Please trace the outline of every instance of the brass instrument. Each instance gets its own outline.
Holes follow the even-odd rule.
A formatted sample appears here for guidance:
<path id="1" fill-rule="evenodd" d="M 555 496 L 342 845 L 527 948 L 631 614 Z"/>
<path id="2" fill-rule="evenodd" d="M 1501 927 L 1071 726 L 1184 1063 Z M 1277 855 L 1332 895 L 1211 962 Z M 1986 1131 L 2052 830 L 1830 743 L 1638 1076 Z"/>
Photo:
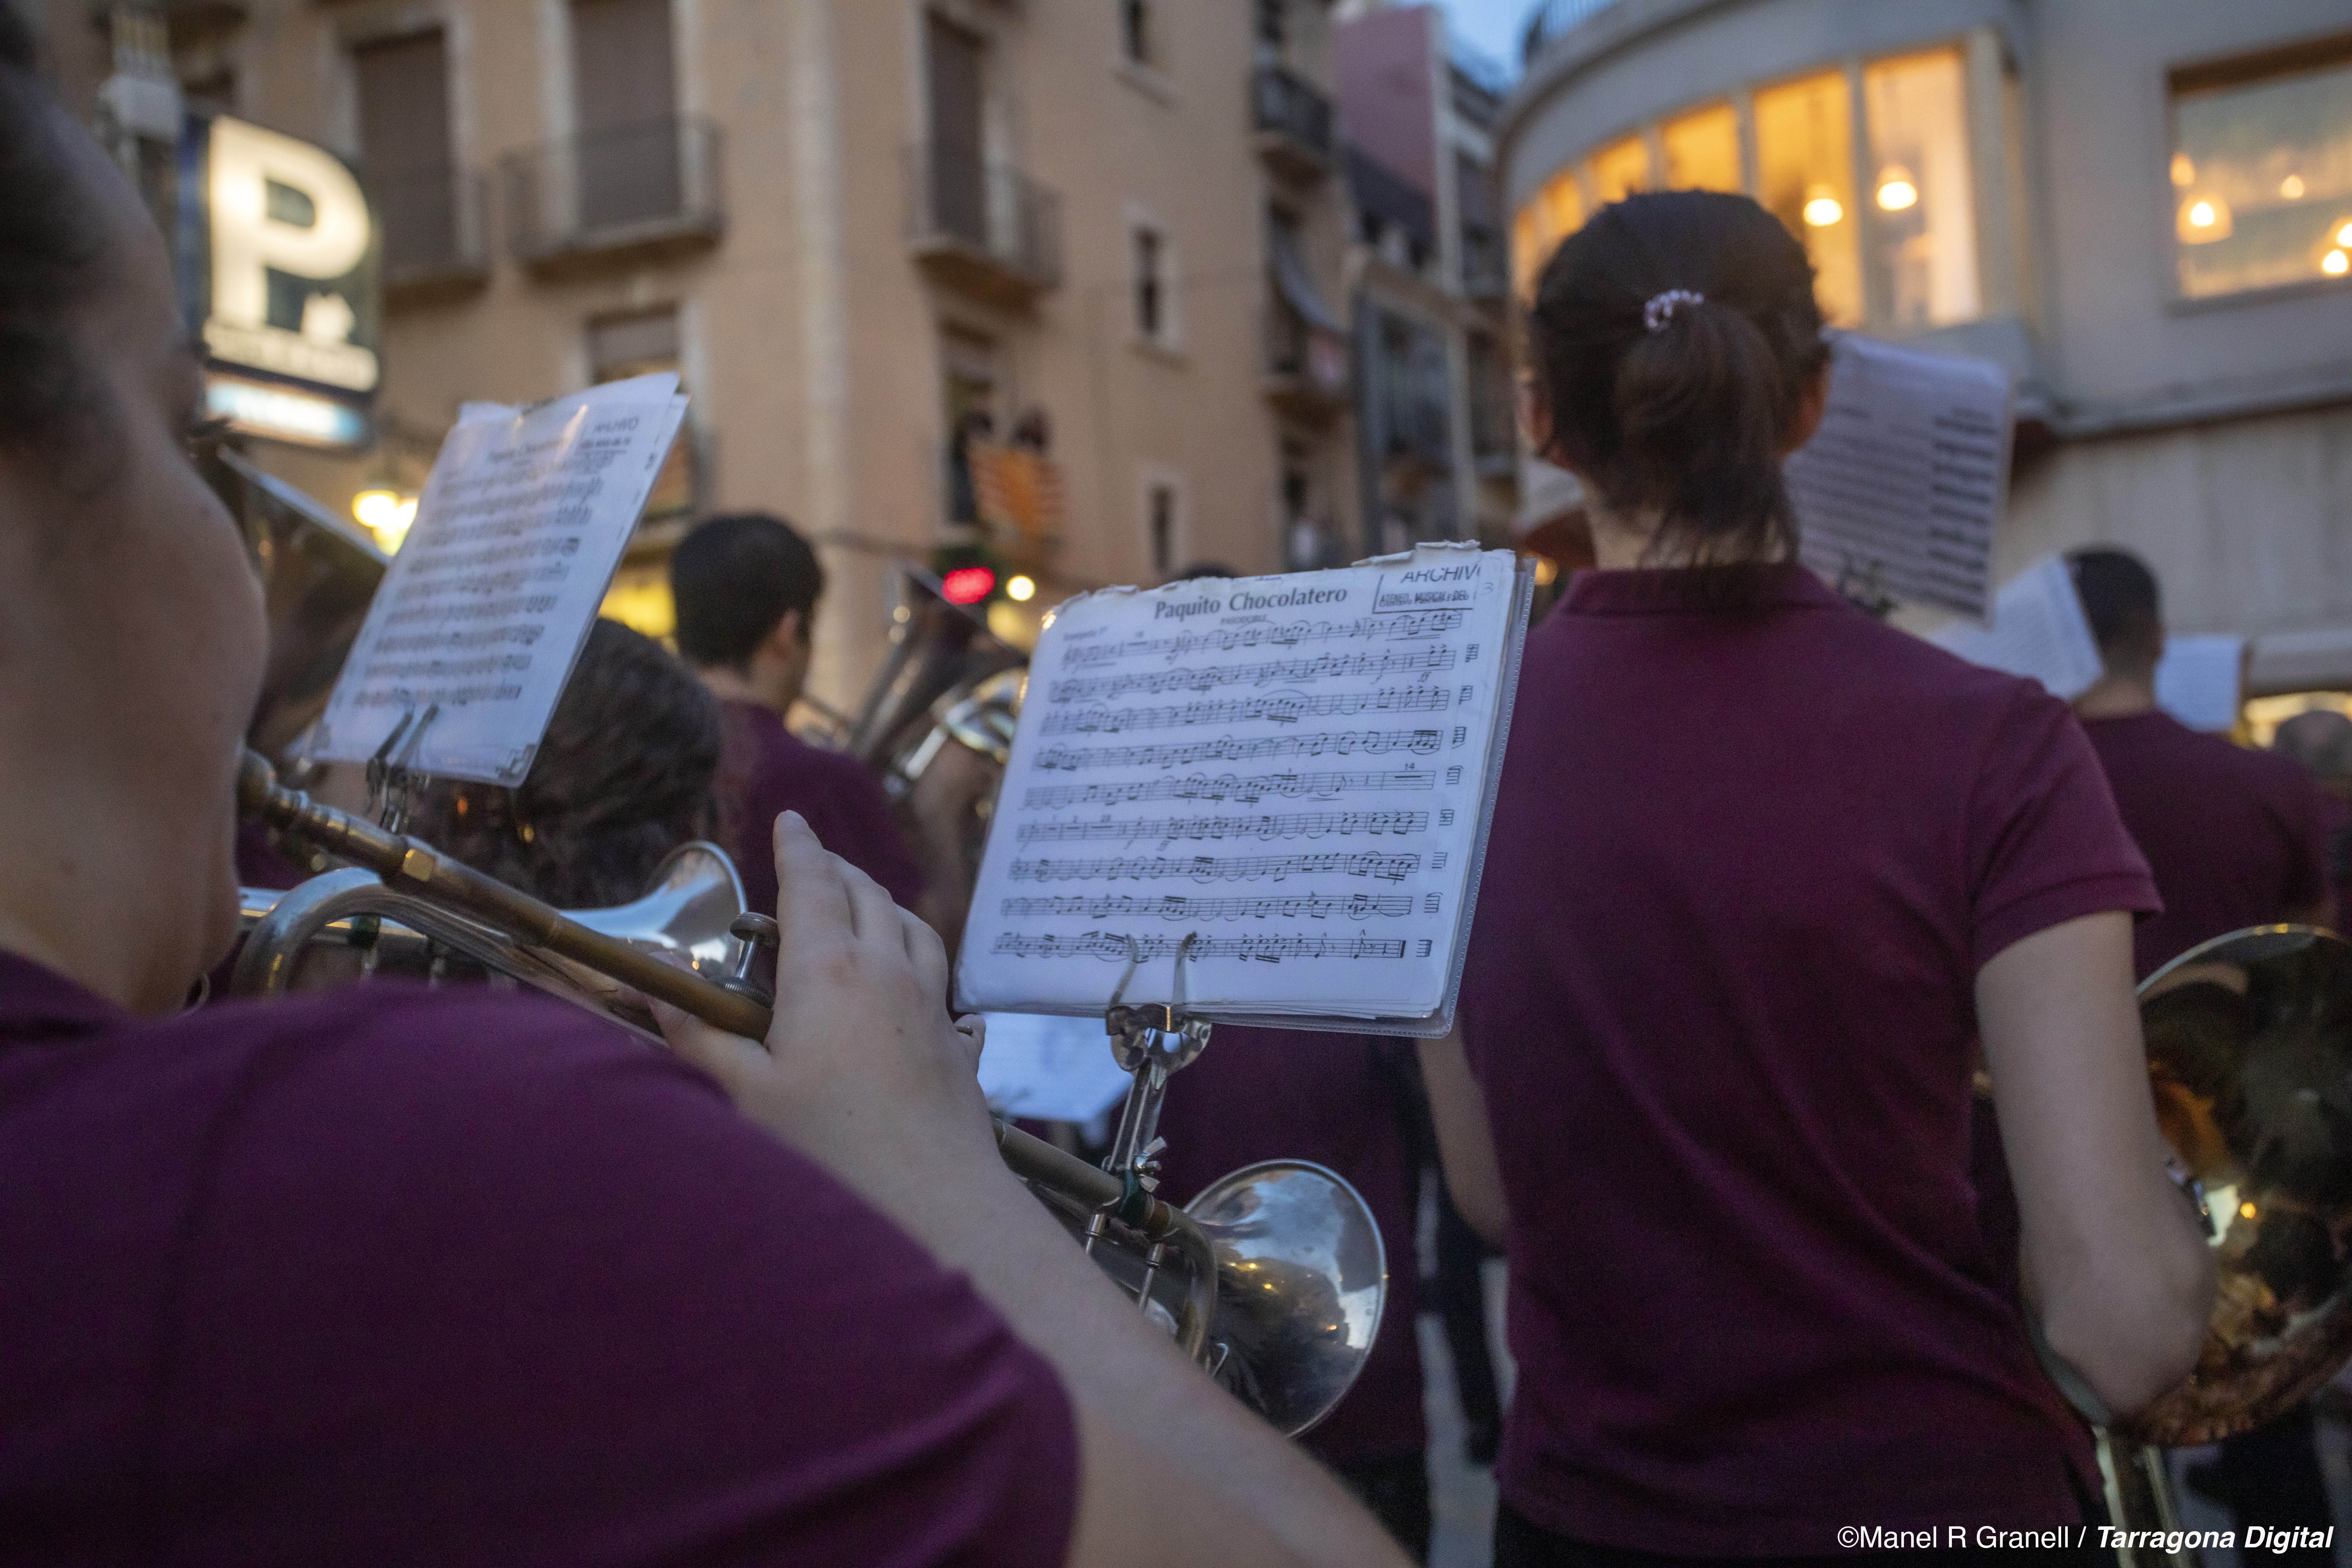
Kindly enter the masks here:
<path id="1" fill-rule="evenodd" d="M 436 942 L 609 1017 L 645 1028 L 634 994 L 667 1003 L 740 1037 L 764 1038 L 772 1009 L 749 975 L 753 943 L 774 933 L 773 921 L 743 912 L 740 889 L 719 850 L 694 845 L 670 858 L 646 900 L 594 915 L 569 916 L 409 837 L 397 836 L 279 784 L 267 760 L 248 750 L 238 773 L 241 810 L 278 831 L 304 840 L 356 868 L 311 879 L 257 911 L 236 972 L 238 994 L 282 992 L 302 951 L 340 921 L 348 937 L 394 921 L 416 942 Z M 1377 1226 L 1358 1194 L 1336 1174 L 1303 1162 L 1276 1162 L 1234 1172 L 1181 1210 L 1154 1196 L 1134 1177 L 1100 1169 L 997 1120 L 994 1131 L 1002 1158 L 1069 1227 L 1087 1234 L 1089 1254 L 1157 1317 L 1165 1315 L 1181 1349 L 1287 1436 L 1306 1431 L 1339 1403 L 1370 1354 L 1386 1294 L 1385 1258 Z"/>
<path id="2" fill-rule="evenodd" d="M 878 774 L 895 799 L 905 797 L 948 742 L 963 744 L 1003 765 L 1009 758 L 1028 657 L 993 636 L 981 616 L 947 600 L 936 578 L 905 563 L 898 567 L 906 603 L 896 612 L 890 652 L 841 745 Z"/>
<path id="3" fill-rule="evenodd" d="M 2149 977 L 2139 988 L 2139 1006 L 2158 1124 L 2202 1207 L 2220 1274 L 2217 1300 L 2196 1368 L 2183 1384 L 2127 1420 L 2114 1418 L 2065 1367 L 2053 1366 L 2061 1387 L 2101 1432 L 2101 1458 L 2116 1523 L 2137 1530 L 2179 1529 L 2163 1448 L 2206 1444 L 2251 1430 L 2287 1413 L 2352 1359 L 2352 942 L 2317 928 L 2275 924 L 2233 932 L 2191 949 Z"/>

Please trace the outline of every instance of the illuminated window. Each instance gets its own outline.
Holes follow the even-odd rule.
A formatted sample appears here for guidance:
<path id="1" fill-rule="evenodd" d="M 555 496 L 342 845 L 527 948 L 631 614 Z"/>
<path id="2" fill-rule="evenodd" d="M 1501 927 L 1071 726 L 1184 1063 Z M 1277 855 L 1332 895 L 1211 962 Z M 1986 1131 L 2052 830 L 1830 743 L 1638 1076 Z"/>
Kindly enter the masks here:
<path id="1" fill-rule="evenodd" d="M 1581 226 L 1584 216 L 1582 196 L 1573 168 L 1558 173 L 1517 215 L 1513 229 L 1513 271 L 1515 290 L 1523 298 L 1532 298 L 1536 279 L 1560 242 Z"/>
<path id="2" fill-rule="evenodd" d="M 1722 103 L 1704 108 L 1666 121 L 1661 128 L 1664 188 L 1739 193 L 1746 189 L 1741 171 L 1737 114 L 1729 103 Z"/>
<path id="3" fill-rule="evenodd" d="M 2306 56 L 2289 66 L 2258 70 L 2242 65 L 2181 73 L 2174 79 L 2172 193 L 2179 279 L 2183 296 L 2197 298 L 2345 277 L 2352 271 L 2352 40 L 2319 58 Z"/>
<path id="4" fill-rule="evenodd" d="M 1874 260 L 1886 290 L 1885 313 L 1891 326 L 1916 329 L 1972 320 L 1981 310 L 1962 61 L 1957 50 L 1944 49 L 1870 65 L 1864 74 L 1865 115 L 1870 153 L 1870 232 Z"/>
<path id="5" fill-rule="evenodd" d="M 1654 188 L 1648 147 L 1643 138 L 1637 133 L 1599 150 L 1591 156 L 1591 166 L 1595 205 L 1602 205 L 1618 201 L 1631 195 Z"/>
<path id="6" fill-rule="evenodd" d="M 1754 103 L 1760 204 L 1779 216 L 1802 242 L 1816 270 L 1816 292 L 1822 310 L 1832 326 L 1859 326 L 1864 316 L 1847 79 L 1843 70 L 1832 69 L 1756 93 Z"/>

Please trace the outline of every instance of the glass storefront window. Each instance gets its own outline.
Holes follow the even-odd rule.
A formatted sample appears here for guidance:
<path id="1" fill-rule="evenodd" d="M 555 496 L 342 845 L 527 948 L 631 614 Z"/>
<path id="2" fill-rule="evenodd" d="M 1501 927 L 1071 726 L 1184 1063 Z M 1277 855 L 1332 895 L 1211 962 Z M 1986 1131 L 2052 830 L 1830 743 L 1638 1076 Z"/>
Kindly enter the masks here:
<path id="1" fill-rule="evenodd" d="M 1602 148 L 1592 154 L 1590 163 L 1595 205 L 1602 205 L 1623 199 L 1627 195 L 1656 188 L 1651 171 L 1649 149 L 1644 140 L 1638 132 Z"/>
<path id="2" fill-rule="evenodd" d="M 1719 102 L 1665 121 L 1660 129 L 1664 161 L 1664 188 L 1706 190 L 1738 194 L 1744 191 L 1736 110 L 1731 104 Z"/>
<path id="3" fill-rule="evenodd" d="M 1884 287 L 1888 324 L 1911 330 L 1973 320 L 1980 311 L 1974 209 L 1962 59 L 1956 49 L 1940 50 L 1871 64 L 1864 72 L 1864 107 L 1870 153 L 1871 250 Z"/>
<path id="4" fill-rule="evenodd" d="M 2262 78 L 2206 85 L 2192 79 L 2175 85 L 2171 179 L 2179 288 L 2183 296 L 2194 299 L 2352 275 L 2352 60 L 2340 58 Z"/>
<path id="5" fill-rule="evenodd" d="M 1522 299 L 1531 299 L 1538 276 L 1561 241 L 1582 226 L 1583 203 L 1575 171 L 1572 167 L 1557 174 L 1516 216 L 1513 227 L 1512 253 L 1514 291 Z"/>
<path id="6" fill-rule="evenodd" d="M 1834 68 L 1755 93 L 1754 103 L 1760 204 L 1779 216 L 1803 243 L 1816 271 L 1816 292 L 1831 325 L 1852 327 L 1863 324 L 1864 309 L 1847 79 L 1843 70 Z"/>

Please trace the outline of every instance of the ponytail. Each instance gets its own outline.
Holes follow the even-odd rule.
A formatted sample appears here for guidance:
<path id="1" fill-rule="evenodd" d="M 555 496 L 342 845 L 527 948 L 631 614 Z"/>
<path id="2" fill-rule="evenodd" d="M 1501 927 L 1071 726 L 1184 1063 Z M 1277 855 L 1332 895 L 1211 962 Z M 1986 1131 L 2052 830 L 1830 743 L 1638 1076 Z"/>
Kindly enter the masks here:
<path id="1" fill-rule="evenodd" d="M 1559 449 L 1613 511 L 1661 519 L 1652 554 L 1713 564 L 1793 556 L 1799 531 L 1780 473 L 1780 448 L 1809 380 L 1826 358 L 1809 264 L 1801 247 L 1778 221 L 1746 197 L 1683 191 L 1636 196 L 1606 208 L 1561 247 L 1544 272 L 1528 327 L 1531 355 Z"/>

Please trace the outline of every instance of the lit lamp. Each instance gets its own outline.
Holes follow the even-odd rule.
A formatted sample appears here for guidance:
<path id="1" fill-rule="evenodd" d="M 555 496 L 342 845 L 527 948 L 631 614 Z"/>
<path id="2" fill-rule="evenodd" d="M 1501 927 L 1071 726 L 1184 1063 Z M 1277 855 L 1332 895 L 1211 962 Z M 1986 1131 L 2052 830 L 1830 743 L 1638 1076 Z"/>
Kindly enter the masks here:
<path id="1" fill-rule="evenodd" d="M 1034 579 L 1025 574 L 1015 574 L 1005 583 L 1005 594 L 1013 601 L 1025 603 L 1033 598 L 1036 592 L 1036 584 Z"/>
<path id="2" fill-rule="evenodd" d="M 2352 219 L 2347 219 L 2337 229 L 2335 237 L 2336 245 L 2352 251 Z"/>
<path id="3" fill-rule="evenodd" d="M 2186 189 L 2195 183 L 2196 174 L 2193 163 L 2185 153 L 2176 153 L 2170 163 L 2170 178 L 2176 187 Z"/>
<path id="4" fill-rule="evenodd" d="M 2225 238 L 2232 232 L 2231 214 L 2227 203 L 2217 195 L 2203 195 L 2184 201 L 2178 212 L 2176 227 L 2179 237 L 2184 244 L 2203 244 Z"/>
<path id="5" fill-rule="evenodd" d="M 352 509 L 354 519 L 369 530 L 386 554 L 396 552 L 414 521 L 418 503 L 417 497 L 405 497 L 390 489 L 378 487 L 361 491 L 353 500 Z"/>
<path id="6" fill-rule="evenodd" d="M 2280 195 L 2286 200 L 2299 200 L 2305 195 L 2306 187 L 2304 179 L 2298 174 L 2289 174 L 2281 184 Z"/>
<path id="7" fill-rule="evenodd" d="M 2352 270 L 2352 258 L 2345 248 L 2334 248 L 2326 252 L 2320 261 L 2321 271 L 2331 277 L 2343 277 Z"/>
<path id="8" fill-rule="evenodd" d="M 1875 195 L 1876 205 L 1884 211 L 1895 212 L 1910 209 L 1918 203 L 1919 193 L 1909 171 L 1900 165 L 1890 165 L 1881 173 Z"/>
<path id="9" fill-rule="evenodd" d="M 1841 221 L 1844 215 L 1843 205 L 1826 184 L 1817 184 L 1810 187 L 1802 211 L 1802 216 L 1807 225 L 1815 227 L 1831 227 Z"/>

